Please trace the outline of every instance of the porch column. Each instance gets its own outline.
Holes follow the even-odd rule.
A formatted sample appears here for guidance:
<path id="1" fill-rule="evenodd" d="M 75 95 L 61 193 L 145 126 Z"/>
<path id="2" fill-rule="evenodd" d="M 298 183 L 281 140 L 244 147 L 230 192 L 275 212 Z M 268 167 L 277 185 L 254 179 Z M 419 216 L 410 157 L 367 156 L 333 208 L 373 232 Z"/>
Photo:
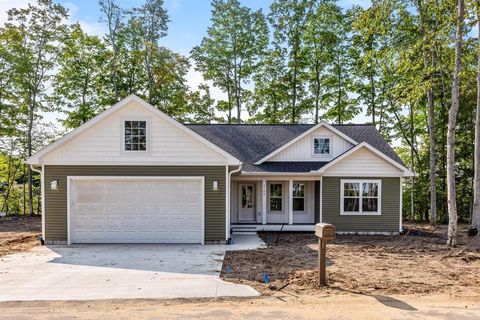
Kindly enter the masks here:
<path id="1" fill-rule="evenodd" d="M 266 180 L 262 180 L 262 224 L 266 225 L 267 219 L 266 215 L 267 213 L 267 185 Z"/>
<path id="2" fill-rule="evenodd" d="M 293 223 L 293 180 L 290 179 L 289 181 L 288 192 L 288 208 L 289 220 L 289 224 L 292 225 Z"/>

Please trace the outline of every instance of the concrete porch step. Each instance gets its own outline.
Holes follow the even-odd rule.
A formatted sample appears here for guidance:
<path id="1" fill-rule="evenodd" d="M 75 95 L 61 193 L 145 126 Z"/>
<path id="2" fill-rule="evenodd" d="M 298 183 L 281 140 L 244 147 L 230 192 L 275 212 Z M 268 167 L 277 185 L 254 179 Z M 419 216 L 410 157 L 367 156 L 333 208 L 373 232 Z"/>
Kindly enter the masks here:
<path id="1" fill-rule="evenodd" d="M 249 235 L 253 235 L 257 234 L 257 228 L 254 226 L 232 226 L 231 230 L 231 234 L 238 234 Z"/>

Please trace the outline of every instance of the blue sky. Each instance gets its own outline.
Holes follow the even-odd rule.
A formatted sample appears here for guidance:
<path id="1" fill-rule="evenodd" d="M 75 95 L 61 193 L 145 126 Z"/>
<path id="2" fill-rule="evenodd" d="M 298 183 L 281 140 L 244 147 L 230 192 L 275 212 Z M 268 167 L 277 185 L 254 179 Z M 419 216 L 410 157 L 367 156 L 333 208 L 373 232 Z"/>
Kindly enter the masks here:
<path id="1" fill-rule="evenodd" d="M 210 23 L 211 9 L 210 0 L 164 0 L 166 8 L 170 17 L 168 35 L 161 40 L 161 44 L 171 49 L 184 55 L 189 55 L 190 50 L 200 43 Z M 70 22 L 79 22 L 82 26 L 84 30 L 90 34 L 95 34 L 101 36 L 105 35 L 106 29 L 103 23 L 99 22 L 100 16 L 98 0 L 56 0 L 70 10 Z M 6 18 L 6 11 L 13 7 L 23 7 L 33 0 L 0 0 L 0 25 Z M 255 10 L 261 9 L 267 14 L 272 0 L 241 0 L 242 4 Z M 192 68 L 187 76 L 187 81 L 190 86 L 195 89 L 200 83 L 204 81 L 201 75 Z M 354 5 L 366 6 L 371 2 L 367 0 L 356 1 L 352 0 L 339 0 L 339 5 L 345 8 L 350 8 Z M 123 8 L 127 9 L 140 6 L 144 0 L 118 0 L 119 5 Z M 226 95 L 214 87 L 211 91 L 212 97 L 216 99 L 224 99 Z M 54 120 L 59 115 L 49 115 L 50 120 Z M 359 122 L 366 119 L 354 119 Z"/>
<path id="2" fill-rule="evenodd" d="M 162 44 L 177 52 L 187 55 L 194 46 L 200 43 L 202 38 L 205 34 L 210 22 L 211 11 L 210 0 L 165 0 L 165 7 L 169 13 L 170 19 L 168 36 L 162 40 Z M 93 33 L 102 34 L 106 31 L 99 21 L 100 14 L 97 0 L 59 0 L 59 2 L 71 10 L 71 21 L 79 21 Z M 242 4 L 256 10 L 261 9 L 267 14 L 272 0 L 241 0 Z M 143 3 L 143 0 L 118 0 L 120 6 L 126 9 L 139 6 Z M 354 4 L 365 5 L 371 1 L 365 0 L 360 1 L 346 0 L 342 0 L 338 3 L 345 8 L 350 8 Z"/>

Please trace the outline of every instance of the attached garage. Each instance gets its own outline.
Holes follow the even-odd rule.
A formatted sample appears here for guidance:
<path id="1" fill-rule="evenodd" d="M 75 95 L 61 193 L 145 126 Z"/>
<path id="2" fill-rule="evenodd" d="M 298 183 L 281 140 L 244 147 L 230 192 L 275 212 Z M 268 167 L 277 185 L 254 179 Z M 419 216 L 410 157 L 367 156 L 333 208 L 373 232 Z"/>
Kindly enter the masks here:
<path id="1" fill-rule="evenodd" d="M 79 176 L 77 177 L 68 177 L 68 243 L 204 243 L 204 177 L 103 177 Z"/>

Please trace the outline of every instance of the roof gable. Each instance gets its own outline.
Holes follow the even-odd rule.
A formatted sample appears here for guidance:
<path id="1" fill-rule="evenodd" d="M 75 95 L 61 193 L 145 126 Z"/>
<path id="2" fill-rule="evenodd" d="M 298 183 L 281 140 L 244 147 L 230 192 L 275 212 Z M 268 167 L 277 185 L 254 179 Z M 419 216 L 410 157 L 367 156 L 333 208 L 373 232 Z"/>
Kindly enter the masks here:
<path id="1" fill-rule="evenodd" d="M 179 151 L 182 152 L 181 147 L 189 147 L 192 153 L 186 154 L 190 159 L 194 159 L 191 154 L 197 152 L 206 157 L 206 160 L 217 161 L 222 158 L 224 163 L 233 164 L 238 164 L 239 160 L 227 152 L 165 114 L 138 97 L 134 95 L 131 95 L 104 111 L 81 126 L 73 130 L 58 140 L 33 155 L 27 159 L 27 163 L 32 164 L 42 164 L 44 159 L 47 157 L 52 161 L 53 155 L 58 150 L 62 151 L 68 156 L 65 152 L 76 148 L 75 143 L 84 142 L 83 147 L 87 141 L 81 141 L 83 137 L 91 143 L 111 141 L 111 144 L 98 145 L 99 151 L 110 152 L 110 156 L 103 161 L 116 160 L 115 156 L 122 152 L 121 147 L 122 131 L 120 127 L 122 114 L 126 112 L 129 117 L 145 117 L 152 119 L 152 123 L 158 124 L 160 121 L 169 130 L 162 135 L 170 136 L 174 143 L 179 143 Z M 157 142 L 161 144 L 158 146 L 163 148 L 162 142 L 158 142 L 158 125 L 147 131 L 152 131 L 149 137 L 153 144 Z M 127 161 L 130 158 L 136 161 L 141 159 L 137 155 L 130 154 L 124 157 L 122 163 Z M 85 154 L 84 162 L 94 161 L 96 153 Z M 118 118 L 115 123 L 105 123 L 114 116 Z M 77 145 L 78 153 L 82 154 L 82 143 Z M 92 132 L 97 132 L 96 136 L 92 135 Z M 56 158 L 56 162 L 62 162 Z M 130 108 L 132 112 L 127 112 Z M 143 159 L 143 161 L 148 161 L 148 159 Z M 159 161 L 153 158 L 151 160 Z M 183 146 L 180 142 L 184 142 Z M 83 157 L 79 157 L 79 161 Z"/>
<path id="2" fill-rule="evenodd" d="M 343 176 L 359 176 L 359 174 L 363 176 L 412 176 L 415 174 L 403 165 L 395 161 L 366 142 L 362 142 L 331 161 L 320 168 L 317 172 L 324 175 Z"/>
<path id="3" fill-rule="evenodd" d="M 324 127 L 330 131 L 334 134 L 353 144 L 357 144 L 357 142 L 353 139 L 347 135 L 325 122 L 322 122 L 312 127 L 308 130 L 299 135 L 293 139 L 284 144 L 277 149 L 255 162 L 256 165 L 262 164 L 264 162 L 272 159 L 272 157 L 278 154 L 282 151 L 292 146 L 300 141 L 304 138 L 323 127 Z"/>

